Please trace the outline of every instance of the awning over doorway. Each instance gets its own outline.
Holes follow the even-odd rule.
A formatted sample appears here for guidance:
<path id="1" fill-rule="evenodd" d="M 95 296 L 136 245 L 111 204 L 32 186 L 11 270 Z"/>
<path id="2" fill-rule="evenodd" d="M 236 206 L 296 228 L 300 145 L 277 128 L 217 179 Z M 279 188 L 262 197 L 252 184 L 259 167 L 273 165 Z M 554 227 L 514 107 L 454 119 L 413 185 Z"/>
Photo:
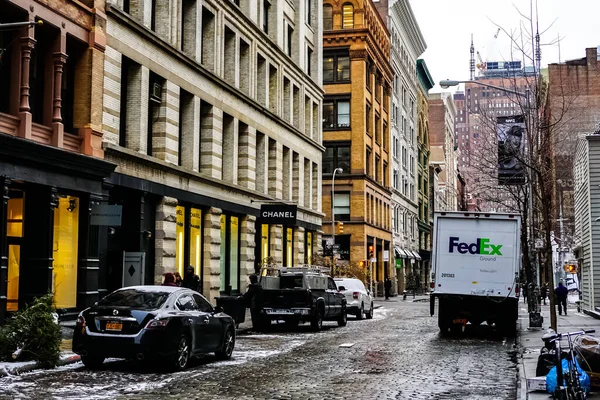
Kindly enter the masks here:
<path id="1" fill-rule="evenodd" d="M 396 258 L 406 258 L 407 256 L 405 252 L 400 248 L 396 246 L 394 247 Z"/>
<path id="2" fill-rule="evenodd" d="M 416 251 L 411 251 L 414 256 L 415 259 L 420 260 L 422 259 L 418 252 Z"/>

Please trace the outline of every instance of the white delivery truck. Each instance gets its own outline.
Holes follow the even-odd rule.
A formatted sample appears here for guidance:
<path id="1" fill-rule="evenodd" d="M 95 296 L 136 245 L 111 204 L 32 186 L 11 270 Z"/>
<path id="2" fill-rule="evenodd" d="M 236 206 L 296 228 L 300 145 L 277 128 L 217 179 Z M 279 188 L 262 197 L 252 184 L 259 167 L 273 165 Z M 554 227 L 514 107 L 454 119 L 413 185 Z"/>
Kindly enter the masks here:
<path id="1" fill-rule="evenodd" d="M 438 324 L 442 334 L 452 330 L 459 330 L 468 323 L 475 325 L 485 322 L 489 325 L 495 324 L 504 334 L 514 335 L 518 316 L 518 287 L 521 256 L 520 241 L 520 216 L 516 215 L 493 213 L 447 212 L 435 212 L 434 217 L 434 227 L 432 262 L 432 281 L 434 285 L 431 301 L 431 315 L 434 315 L 436 299 L 438 303 Z"/>

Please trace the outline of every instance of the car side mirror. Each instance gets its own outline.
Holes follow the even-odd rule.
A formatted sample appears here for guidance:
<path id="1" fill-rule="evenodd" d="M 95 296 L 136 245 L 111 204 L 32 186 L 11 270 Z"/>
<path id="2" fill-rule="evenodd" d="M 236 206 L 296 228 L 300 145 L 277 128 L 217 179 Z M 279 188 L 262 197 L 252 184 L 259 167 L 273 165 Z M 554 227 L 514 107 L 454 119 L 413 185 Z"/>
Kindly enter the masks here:
<path id="1" fill-rule="evenodd" d="M 219 306 L 215 306 L 217 307 L 214 307 L 214 312 L 216 313 L 220 313 L 224 312 L 223 307 Z"/>
<path id="2" fill-rule="evenodd" d="M 344 291 L 347 289 L 343 286 L 339 286 L 338 290 L 340 291 Z"/>

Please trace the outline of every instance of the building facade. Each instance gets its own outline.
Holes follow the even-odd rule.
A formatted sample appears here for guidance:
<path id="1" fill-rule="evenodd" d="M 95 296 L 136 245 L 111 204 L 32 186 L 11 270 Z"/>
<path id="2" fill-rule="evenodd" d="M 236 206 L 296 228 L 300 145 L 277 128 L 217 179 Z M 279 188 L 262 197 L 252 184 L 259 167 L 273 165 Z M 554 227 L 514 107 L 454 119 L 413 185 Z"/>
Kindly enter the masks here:
<path id="1" fill-rule="evenodd" d="M 78 2 L 56 0 L 49 4 L 20 0 L 1 0 L 0 25 L 22 23 L 17 27 L 0 29 L 0 191 L 0 324 L 8 313 L 16 311 L 36 297 L 53 291 L 57 308 L 67 310 L 86 307 L 98 300 L 98 276 L 99 252 L 95 227 L 91 220 L 91 211 L 107 192 L 103 182 L 117 166 L 103 159 L 101 119 L 105 38 L 105 18 L 103 2 L 90 0 Z"/>
<path id="2" fill-rule="evenodd" d="M 418 167 L 418 202 L 419 252 L 421 259 L 420 278 L 421 288 L 426 289 L 428 288 L 431 265 L 432 233 L 432 222 L 431 215 L 432 205 L 430 199 L 430 190 L 432 183 L 430 179 L 430 158 L 431 154 L 430 147 L 428 92 L 435 84 L 428 70 L 424 60 L 420 59 L 417 62 L 417 76 L 418 80 L 417 101 L 417 117 Z"/>
<path id="3" fill-rule="evenodd" d="M 114 0 L 107 4 L 108 15 L 103 118 L 103 143 L 106 158 L 119 166 L 107 182 L 110 187 L 108 204 L 122 206 L 123 220 L 119 227 L 110 227 L 105 235 L 107 251 L 101 262 L 107 291 L 128 283 L 160 283 L 164 273 L 178 271 L 183 275 L 185 266 L 192 265 L 201 281 L 203 294 L 211 300 L 221 294 L 236 294 L 245 290 L 248 275 L 255 272 L 265 262 L 288 266 L 310 262 L 321 246 L 321 157 L 323 152 L 320 121 L 322 104 L 321 73 L 321 9 L 313 2 L 279 0 L 270 2 L 190 1 Z M 290 212 L 291 217 L 281 218 L 260 211 L 266 204 Z"/>
<path id="4" fill-rule="evenodd" d="M 594 245 L 600 238 L 600 225 L 595 221 L 600 213 L 600 169 L 596 161 L 600 155 L 600 132 L 594 134 L 580 135 L 577 141 L 577 148 L 574 160 L 574 220 L 575 230 L 574 237 L 575 255 L 578 265 L 582 307 L 584 311 L 595 312 L 600 303 L 600 264 L 594 260 L 600 259 L 600 248 Z M 554 273 L 559 272 L 563 265 L 556 265 Z"/>
<path id="5" fill-rule="evenodd" d="M 585 58 L 548 65 L 548 94 L 546 111 L 548 120 L 548 126 L 552 127 L 551 135 L 553 139 L 552 148 L 554 171 L 553 179 L 554 215 L 555 226 L 554 232 L 562 247 L 572 248 L 574 233 L 574 197 L 573 166 L 575 150 L 578 136 L 584 134 L 589 134 L 596 131 L 600 128 L 600 64 L 598 48 L 587 48 Z"/>
<path id="6" fill-rule="evenodd" d="M 325 93 L 323 104 L 323 141 L 326 151 L 323 160 L 323 210 L 326 214 L 323 230 L 331 237 L 332 212 L 335 220 L 344 223 L 344 233 L 335 237 L 342 263 L 358 264 L 362 260 L 373 259 L 373 281 L 382 282 L 395 272 L 390 268 L 391 233 L 390 150 L 390 101 L 393 72 L 390 67 L 390 42 L 388 29 L 370 0 L 361 0 L 343 3 L 326 0 L 323 4 L 323 82 Z M 335 192 L 331 191 L 335 168 L 341 168 L 342 172 L 335 175 Z M 378 285 L 379 291 L 383 290 L 382 285 Z"/>
<path id="7" fill-rule="evenodd" d="M 458 209 L 458 187 L 457 183 L 458 167 L 458 157 L 455 148 L 455 130 L 456 108 L 452 97 L 449 93 L 431 94 L 428 100 L 429 106 L 430 146 L 431 155 L 430 162 L 436 168 L 440 168 L 437 193 L 436 196 L 439 194 L 437 203 L 434 211 L 454 211 Z"/>

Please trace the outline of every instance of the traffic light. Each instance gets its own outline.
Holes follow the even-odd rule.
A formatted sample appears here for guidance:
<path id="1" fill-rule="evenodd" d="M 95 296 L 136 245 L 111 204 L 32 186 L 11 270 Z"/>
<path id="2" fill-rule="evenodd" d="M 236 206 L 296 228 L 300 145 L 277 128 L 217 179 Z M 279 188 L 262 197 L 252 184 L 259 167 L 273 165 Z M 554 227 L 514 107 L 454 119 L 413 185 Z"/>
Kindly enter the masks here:
<path id="1" fill-rule="evenodd" d="M 368 247 L 369 255 L 369 259 L 375 258 L 374 257 L 374 245 L 373 247 L 372 245 Z"/>
<path id="2" fill-rule="evenodd" d="M 337 221 L 337 234 L 339 235 L 343 234 L 344 229 L 344 225 L 343 222 L 339 221 Z"/>
<path id="3" fill-rule="evenodd" d="M 367 261 L 365 260 L 360 260 L 359 263 L 359 267 L 363 268 L 366 267 L 367 263 Z"/>
<path id="4" fill-rule="evenodd" d="M 564 270 L 566 273 L 575 274 L 578 272 L 578 269 L 576 264 L 568 263 L 564 265 Z"/>

